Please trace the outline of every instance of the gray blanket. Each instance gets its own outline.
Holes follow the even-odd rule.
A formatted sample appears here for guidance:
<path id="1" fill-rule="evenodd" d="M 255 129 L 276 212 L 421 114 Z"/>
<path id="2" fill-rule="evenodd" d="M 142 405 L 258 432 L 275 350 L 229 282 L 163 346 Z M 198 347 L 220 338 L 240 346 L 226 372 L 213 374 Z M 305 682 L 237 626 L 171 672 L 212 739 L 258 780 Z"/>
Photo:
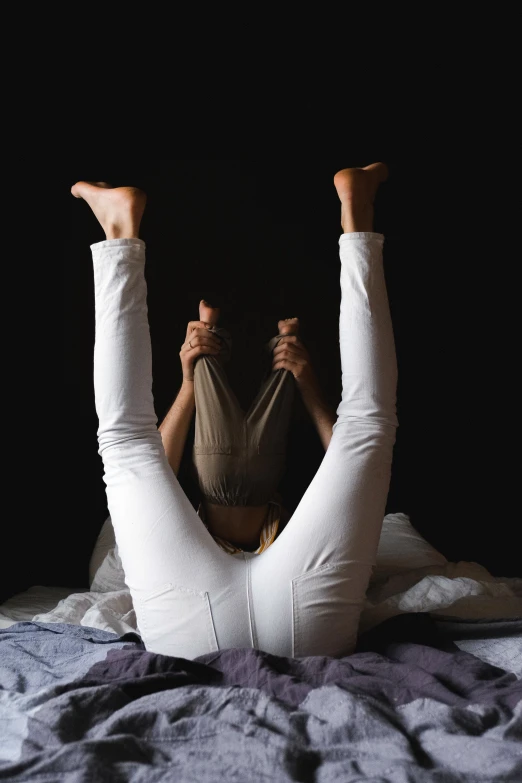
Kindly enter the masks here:
<path id="1" fill-rule="evenodd" d="M 74 625 L 21 622 L 0 632 L 0 781 L 175 781 L 181 783 L 282 781 L 428 783 L 522 781 L 522 683 L 513 675 L 462 651 L 425 616 L 411 615 L 383 623 L 375 633 L 363 635 L 358 651 L 343 659 L 316 657 L 296 659 L 278 657 L 252 649 L 225 650 L 193 661 L 147 653 L 137 635 L 122 636 Z"/>

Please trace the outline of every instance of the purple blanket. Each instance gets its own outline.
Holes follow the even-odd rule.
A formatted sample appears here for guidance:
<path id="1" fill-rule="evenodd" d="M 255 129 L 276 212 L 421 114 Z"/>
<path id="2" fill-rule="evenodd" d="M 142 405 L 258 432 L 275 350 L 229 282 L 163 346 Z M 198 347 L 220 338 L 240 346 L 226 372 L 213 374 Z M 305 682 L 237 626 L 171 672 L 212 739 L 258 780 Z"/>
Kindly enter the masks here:
<path id="1" fill-rule="evenodd" d="M 390 620 L 362 639 L 357 652 L 343 659 L 316 657 L 298 659 L 282 658 L 252 649 L 225 650 L 193 661 L 147 653 L 136 635 L 122 637 L 89 628 L 59 624 L 19 623 L 0 632 L 0 780 L 77 781 L 221 781 L 247 783 L 251 781 L 347 781 L 434 782 L 522 781 L 522 684 L 515 676 L 460 650 L 438 633 L 434 623 L 422 614 Z"/>

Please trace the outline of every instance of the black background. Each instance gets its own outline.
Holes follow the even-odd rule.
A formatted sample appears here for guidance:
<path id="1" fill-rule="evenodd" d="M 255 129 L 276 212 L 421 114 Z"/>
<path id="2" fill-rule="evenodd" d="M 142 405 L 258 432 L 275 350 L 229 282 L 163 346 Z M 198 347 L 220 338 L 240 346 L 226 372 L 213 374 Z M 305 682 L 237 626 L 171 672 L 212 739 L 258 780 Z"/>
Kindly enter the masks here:
<path id="1" fill-rule="evenodd" d="M 235 342 L 228 375 L 241 403 L 247 407 L 261 380 L 262 346 L 276 333 L 277 319 L 300 316 L 301 333 L 329 402 L 335 407 L 340 397 L 338 322 L 340 297 L 338 247 L 340 209 L 332 178 L 337 169 L 384 159 L 390 164 L 390 179 L 381 187 L 376 204 L 375 229 L 385 234 L 385 269 L 399 365 L 398 410 L 399 422 L 387 511 L 408 513 L 414 526 L 451 560 L 477 560 L 495 575 L 518 576 L 517 519 L 506 455 L 496 433 L 506 427 L 492 412 L 493 390 L 504 382 L 495 369 L 495 348 L 473 283 L 482 263 L 479 246 L 471 247 L 467 237 L 481 228 L 478 215 L 475 224 L 462 223 L 462 182 L 451 188 L 421 164 L 406 163 L 377 149 L 352 157 L 309 161 L 262 159 L 203 160 L 171 159 L 139 165 L 126 162 L 71 165 L 63 180 L 66 232 L 63 273 L 63 383 L 59 391 L 58 447 L 49 507 L 41 519 L 23 525 L 15 575 L 3 576 L 0 599 L 35 584 L 87 587 L 89 555 L 107 513 L 101 463 L 97 450 L 92 367 L 94 339 L 93 279 L 89 245 L 105 237 L 87 204 L 68 195 L 71 185 L 79 179 L 106 180 L 115 186 L 133 184 L 149 194 L 141 234 L 147 245 L 147 275 L 156 414 L 161 421 L 181 384 L 179 353 L 188 321 L 198 317 L 197 304 L 202 297 L 223 308 L 220 323 L 231 330 Z M 320 442 L 298 397 L 290 431 L 287 474 L 280 491 L 292 510 L 316 471 L 323 454 Z M 189 435 L 179 478 L 194 504 L 198 496 L 188 474 Z"/>

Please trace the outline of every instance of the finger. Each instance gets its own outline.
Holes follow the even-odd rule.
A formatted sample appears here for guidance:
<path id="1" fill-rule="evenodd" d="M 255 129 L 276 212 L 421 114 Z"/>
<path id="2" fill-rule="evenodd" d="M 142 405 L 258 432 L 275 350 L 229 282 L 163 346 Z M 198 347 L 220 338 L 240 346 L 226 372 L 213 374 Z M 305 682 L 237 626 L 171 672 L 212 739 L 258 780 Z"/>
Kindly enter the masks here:
<path id="1" fill-rule="evenodd" d="M 192 341 L 196 338 L 209 339 L 219 344 L 221 344 L 222 339 L 217 335 L 211 332 L 204 328 L 197 327 L 187 335 L 187 340 L 192 340 Z"/>
<path id="2" fill-rule="evenodd" d="M 193 332 L 189 337 L 188 340 L 192 345 L 210 345 L 218 347 L 221 347 L 221 342 L 219 338 L 211 333 L 206 332 L 198 329 Z"/>
<path id="3" fill-rule="evenodd" d="M 181 347 L 182 350 L 189 351 L 199 348 L 204 349 L 214 350 L 218 353 L 221 349 L 221 345 L 218 340 L 208 335 L 201 335 L 197 336 L 192 334 L 186 342 Z"/>
<path id="4" fill-rule="evenodd" d="M 291 359 L 287 357 L 279 357 L 281 358 L 276 358 L 272 364 L 272 370 L 282 368 L 287 369 L 293 372 L 294 374 L 303 372 L 307 366 L 307 362 L 299 359 L 295 360 Z"/>
<path id="5" fill-rule="evenodd" d="M 290 350 L 301 350 L 302 346 L 295 343 L 290 343 L 286 342 L 288 343 L 280 343 L 274 348 L 273 352 L 280 352 L 285 349 Z"/>
<path id="6" fill-rule="evenodd" d="M 207 330 L 210 328 L 210 324 L 200 320 L 195 321 L 190 321 L 187 326 L 186 336 L 188 337 L 196 328 L 201 328 Z"/>
<path id="7" fill-rule="evenodd" d="M 180 349 L 180 356 L 183 362 L 188 362 L 190 363 L 198 357 L 202 355 L 213 355 L 217 356 L 220 352 L 220 349 L 214 346 L 208 345 L 198 345 L 191 348 L 187 343 Z"/>
<path id="8" fill-rule="evenodd" d="M 283 342 L 292 343 L 299 343 L 299 337 L 296 335 L 285 335 L 279 339 L 278 345 L 279 345 Z"/>
<path id="9" fill-rule="evenodd" d="M 207 331 L 204 329 L 197 328 L 187 336 L 184 344 L 188 344 L 190 342 L 192 346 L 205 344 L 221 347 L 221 342 L 220 338 L 212 333 Z"/>
<path id="10" fill-rule="evenodd" d="M 180 357 L 184 360 L 191 360 L 203 354 L 216 355 L 216 356 L 220 354 L 220 349 L 213 346 L 207 345 L 199 345 L 191 348 L 188 344 L 183 346 L 179 353 Z"/>
<path id="11" fill-rule="evenodd" d="M 305 356 L 306 354 L 303 346 L 289 343 L 285 343 L 287 344 L 277 346 L 273 351 L 273 355 L 276 356 L 288 355 L 289 356 Z"/>
<path id="12" fill-rule="evenodd" d="M 281 359 L 283 360 L 276 361 L 272 367 L 272 371 L 283 369 L 291 372 L 296 381 L 300 382 L 301 378 L 305 377 L 306 368 L 306 364 L 302 362 L 297 362 L 291 361 L 287 359 Z"/>
<path id="13" fill-rule="evenodd" d="M 295 372 L 298 366 L 296 363 L 284 359 L 276 362 L 272 365 L 272 370 L 284 369 L 291 372 Z"/>

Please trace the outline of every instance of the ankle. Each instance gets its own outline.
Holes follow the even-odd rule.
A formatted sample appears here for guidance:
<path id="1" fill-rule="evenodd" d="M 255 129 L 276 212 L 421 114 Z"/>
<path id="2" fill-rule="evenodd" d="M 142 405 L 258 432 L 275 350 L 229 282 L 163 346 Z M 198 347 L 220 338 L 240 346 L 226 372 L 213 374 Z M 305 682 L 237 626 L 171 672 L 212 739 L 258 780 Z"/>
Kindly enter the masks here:
<path id="1" fill-rule="evenodd" d="M 111 222 L 104 225 L 103 228 L 105 232 L 107 240 L 120 239 L 139 239 L 139 224 L 137 225 L 131 220 L 125 221 Z"/>
<path id="2" fill-rule="evenodd" d="M 365 232 L 373 232 L 373 219 L 374 213 L 373 204 L 366 202 L 367 203 L 356 202 L 349 199 L 342 202 L 341 217 L 341 223 L 344 233 Z"/>

